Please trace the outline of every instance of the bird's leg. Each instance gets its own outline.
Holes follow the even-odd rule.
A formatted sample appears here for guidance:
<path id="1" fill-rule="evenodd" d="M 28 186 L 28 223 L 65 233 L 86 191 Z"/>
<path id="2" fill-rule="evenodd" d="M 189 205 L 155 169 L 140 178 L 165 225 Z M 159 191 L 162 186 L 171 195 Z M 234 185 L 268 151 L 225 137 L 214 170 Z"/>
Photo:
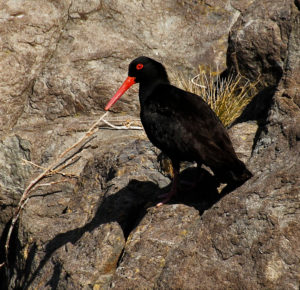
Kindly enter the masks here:
<path id="1" fill-rule="evenodd" d="M 167 193 L 159 197 L 163 197 L 164 199 L 156 205 L 157 207 L 161 206 L 166 203 L 176 194 L 178 190 L 179 178 L 179 163 L 172 162 L 173 168 L 173 174 L 174 174 L 170 191 Z"/>
<path id="2" fill-rule="evenodd" d="M 180 180 L 180 187 L 181 189 L 184 185 L 184 190 L 187 191 L 192 191 L 196 189 L 202 182 L 203 176 L 203 170 L 201 167 L 202 164 L 201 163 L 197 163 L 197 167 L 196 176 L 193 176 L 192 180 L 184 180 L 182 177 Z"/>

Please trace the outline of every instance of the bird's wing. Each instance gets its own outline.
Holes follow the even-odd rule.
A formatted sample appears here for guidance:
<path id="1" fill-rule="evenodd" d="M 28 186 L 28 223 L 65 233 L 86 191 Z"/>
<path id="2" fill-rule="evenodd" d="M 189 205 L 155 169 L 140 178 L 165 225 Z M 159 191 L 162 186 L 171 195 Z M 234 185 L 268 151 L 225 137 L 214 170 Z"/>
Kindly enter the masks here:
<path id="1" fill-rule="evenodd" d="M 145 104 L 147 108 L 146 114 L 147 124 L 144 124 L 145 130 L 150 140 L 155 145 L 164 151 L 168 154 L 168 152 L 181 154 L 195 160 L 197 154 L 201 154 L 202 159 L 211 163 L 210 159 L 219 160 L 223 162 L 231 162 L 232 158 L 236 156 L 229 137 L 224 127 L 219 119 L 204 100 L 200 97 L 194 94 L 186 92 L 173 86 L 165 84 L 159 84 L 153 91 L 147 100 Z"/>

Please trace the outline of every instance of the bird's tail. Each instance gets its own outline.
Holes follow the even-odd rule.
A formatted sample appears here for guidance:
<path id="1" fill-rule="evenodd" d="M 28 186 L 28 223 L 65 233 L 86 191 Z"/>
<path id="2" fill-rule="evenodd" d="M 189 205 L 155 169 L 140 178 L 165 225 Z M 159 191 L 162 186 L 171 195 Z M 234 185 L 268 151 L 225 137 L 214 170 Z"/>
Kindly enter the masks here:
<path id="1" fill-rule="evenodd" d="M 244 163 L 238 159 L 237 160 L 237 167 L 230 171 L 231 179 L 230 181 L 239 185 L 241 185 L 253 176 L 253 174 L 249 171 Z"/>
<path id="2" fill-rule="evenodd" d="M 247 169 L 245 164 L 237 158 L 234 163 L 234 167 L 230 166 L 232 167 L 226 169 L 220 170 L 213 170 L 217 179 L 220 183 L 226 183 L 235 187 L 239 187 L 240 186 L 253 176 L 253 174 Z"/>
<path id="3" fill-rule="evenodd" d="M 223 196 L 234 190 L 239 187 L 252 177 L 253 175 L 246 167 L 244 163 L 242 161 L 238 160 L 239 162 L 238 167 L 235 168 L 230 170 L 226 171 L 226 173 L 221 175 L 216 175 L 216 179 L 221 183 L 225 183 L 227 184 L 225 188 L 223 188 L 220 194 Z"/>

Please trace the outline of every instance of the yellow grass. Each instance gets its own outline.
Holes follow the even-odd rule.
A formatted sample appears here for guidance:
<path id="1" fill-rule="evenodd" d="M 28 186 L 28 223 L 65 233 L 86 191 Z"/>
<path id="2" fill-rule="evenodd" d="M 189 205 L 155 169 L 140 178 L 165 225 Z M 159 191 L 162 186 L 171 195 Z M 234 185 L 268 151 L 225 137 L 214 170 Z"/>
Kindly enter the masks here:
<path id="1" fill-rule="evenodd" d="M 221 79 L 220 74 L 202 66 L 199 66 L 197 75 L 189 80 L 180 73 L 174 74 L 174 79 L 175 85 L 185 90 L 196 94 L 202 97 L 210 106 L 223 123 L 225 127 L 229 125 L 240 116 L 244 108 L 251 100 L 257 92 L 257 86 L 259 81 L 251 82 L 242 76 L 240 75 L 231 75 L 225 79 Z"/>

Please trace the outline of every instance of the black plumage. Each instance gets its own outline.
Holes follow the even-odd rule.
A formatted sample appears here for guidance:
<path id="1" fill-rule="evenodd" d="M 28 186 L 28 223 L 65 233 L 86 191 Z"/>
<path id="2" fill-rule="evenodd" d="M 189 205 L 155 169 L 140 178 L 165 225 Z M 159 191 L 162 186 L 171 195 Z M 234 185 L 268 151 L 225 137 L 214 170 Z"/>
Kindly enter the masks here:
<path id="1" fill-rule="evenodd" d="M 140 83 L 139 96 L 141 110 L 140 117 L 146 133 L 150 141 L 171 159 L 174 170 L 174 178 L 172 188 L 166 198 L 161 204 L 168 201 L 177 190 L 178 176 L 181 161 L 196 161 L 198 165 L 204 164 L 210 167 L 219 181 L 233 185 L 239 186 L 251 177 L 252 175 L 243 162 L 239 160 L 234 150 L 230 139 L 226 130 L 220 120 L 205 101 L 201 97 L 178 88 L 170 84 L 166 71 L 163 65 L 156 61 L 147 57 L 142 56 L 132 61 L 129 66 L 128 77 L 121 88 L 107 105 L 105 110 L 108 110 L 133 83 Z"/>

